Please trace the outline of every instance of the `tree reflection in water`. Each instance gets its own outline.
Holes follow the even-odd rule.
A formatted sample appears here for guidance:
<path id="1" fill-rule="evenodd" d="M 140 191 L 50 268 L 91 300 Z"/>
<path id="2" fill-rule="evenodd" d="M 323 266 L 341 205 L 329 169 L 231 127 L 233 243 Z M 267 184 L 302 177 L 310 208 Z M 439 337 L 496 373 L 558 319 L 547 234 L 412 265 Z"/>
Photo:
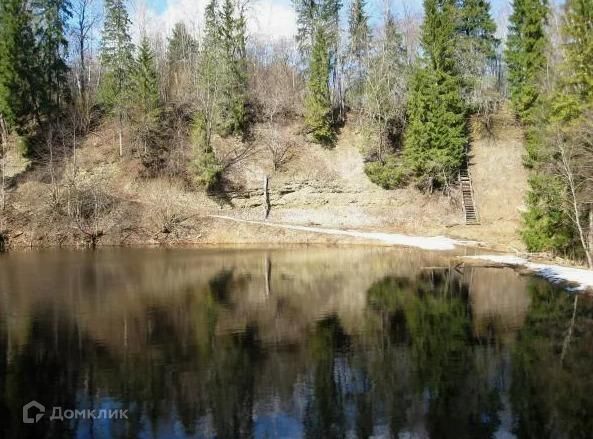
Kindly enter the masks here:
<path id="1" fill-rule="evenodd" d="M 493 437 L 502 433 L 523 437 L 589 437 L 593 427 L 589 414 L 593 409 L 593 303 L 586 297 L 576 298 L 541 281 L 523 279 L 511 271 L 473 268 L 461 274 L 450 268 L 447 259 L 419 252 L 356 249 L 350 251 L 248 252 L 161 254 L 132 254 L 134 264 L 113 265 L 113 257 L 129 258 L 130 254 L 85 256 L 80 264 L 44 259 L 38 278 L 27 278 L 9 263 L 0 267 L 0 437 L 308 437 L 312 438 L 390 436 L 461 438 Z M 39 424 L 26 425 L 21 422 L 21 405 L 34 399 L 47 406 L 82 409 L 128 408 L 129 420 L 84 420 L 51 423 L 46 415 Z"/>

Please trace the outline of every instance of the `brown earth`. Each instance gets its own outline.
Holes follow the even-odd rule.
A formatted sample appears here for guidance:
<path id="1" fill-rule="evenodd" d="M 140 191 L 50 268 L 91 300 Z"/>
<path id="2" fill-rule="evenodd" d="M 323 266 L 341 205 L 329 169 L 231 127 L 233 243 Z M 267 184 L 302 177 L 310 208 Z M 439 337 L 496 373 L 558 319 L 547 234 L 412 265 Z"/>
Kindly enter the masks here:
<path id="1" fill-rule="evenodd" d="M 284 127 L 282 137 L 293 141 L 289 160 L 275 171 L 270 152 L 256 141 L 253 150 L 228 170 L 225 197 L 212 197 L 188 187 L 181 181 L 158 178 L 148 179 L 140 177 L 142 166 L 137 158 L 118 158 L 113 127 L 105 126 L 86 139 L 77 152 L 77 170 L 74 176 L 70 157 L 49 174 L 47 166 L 30 169 L 16 154 L 9 164 L 11 169 L 7 208 L 3 219 L 11 245 L 15 247 L 82 244 L 89 241 L 77 223 L 53 213 L 51 200 L 67 198 L 69 187 L 65 182 L 70 180 L 83 181 L 86 188 L 102 188 L 116 206 L 92 224 L 103 233 L 98 244 L 108 245 L 185 244 L 265 244 L 361 242 L 355 239 L 271 228 L 261 225 L 234 223 L 209 216 L 222 215 L 245 219 L 263 220 L 263 203 L 262 188 L 264 176 L 269 176 L 271 209 L 268 220 L 272 222 L 425 235 L 441 235 L 482 241 L 502 249 L 522 248 L 518 233 L 527 177 L 522 165 L 521 131 L 513 125 L 511 117 L 503 111 L 496 119 L 494 131 L 487 136 L 473 136 L 470 167 L 482 225 L 465 226 L 458 190 L 454 189 L 448 197 L 440 193 L 426 194 L 413 187 L 389 191 L 372 184 L 364 173 L 361 138 L 349 125 L 342 130 L 336 148 L 329 150 L 302 141 L 298 126 Z M 219 139 L 217 152 L 222 155 L 235 145 Z"/>

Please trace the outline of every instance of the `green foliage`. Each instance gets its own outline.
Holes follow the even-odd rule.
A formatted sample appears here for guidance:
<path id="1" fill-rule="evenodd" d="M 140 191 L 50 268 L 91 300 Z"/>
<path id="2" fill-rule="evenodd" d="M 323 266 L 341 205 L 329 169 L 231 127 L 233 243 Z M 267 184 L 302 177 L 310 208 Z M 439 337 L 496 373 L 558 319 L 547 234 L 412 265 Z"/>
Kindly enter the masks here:
<path id="1" fill-rule="evenodd" d="M 368 71 L 363 80 L 360 106 L 358 108 L 363 131 L 368 132 L 367 144 L 371 146 L 364 149 L 369 159 L 384 162 L 384 154 L 392 153 L 400 146 L 405 120 L 405 110 L 408 78 L 409 74 L 406 62 L 406 53 L 402 43 L 402 39 L 392 15 L 387 12 L 382 33 L 374 41 L 372 52 L 368 60 Z"/>
<path id="2" fill-rule="evenodd" d="M 508 66 L 508 79 L 512 106 L 519 117 L 524 123 L 530 123 L 533 109 L 537 104 L 540 94 L 539 83 L 546 64 L 545 50 L 547 42 L 545 28 L 548 12 L 547 0 L 513 0 L 513 12 L 510 18 L 509 32 L 505 54 L 506 62 Z"/>
<path id="3" fill-rule="evenodd" d="M 588 113 L 593 107 L 593 68 L 590 64 L 593 60 L 593 38 L 590 33 L 593 28 L 593 4 L 590 0 L 566 2 L 566 20 L 563 30 L 565 38 L 564 47 L 564 59 L 560 69 L 562 73 L 550 94 L 539 93 L 536 103 L 529 109 L 528 126 L 526 137 L 526 163 L 532 170 L 527 198 L 527 211 L 524 216 L 523 239 L 531 251 L 549 251 L 572 257 L 583 255 L 583 249 L 575 223 L 577 215 L 583 224 L 587 224 L 583 217 L 589 210 L 587 203 L 590 199 L 589 174 L 586 163 L 589 159 L 587 155 L 586 135 L 590 122 L 587 118 Z M 572 198 L 567 179 L 565 163 L 569 160 L 571 171 L 570 178 L 576 182 L 576 196 Z M 561 157 L 558 142 L 564 148 L 584 156 Z M 516 2 L 516 7 L 527 5 L 522 2 Z"/>
<path id="4" fill-rule="evenodd" d="M 529 251 L 551 251 L 567 254 L 575 241 L 574 231 L 570 221 L 562 207 L 564 186 L 561 180 L 552 176 L 540 173 L 529 176 L 529 190 L 526 201 L 528 211 L 523 215 L 524 225 L 521 235 Z"/>
<path id="5" fill-rule="evenodd" d="M 323 28 L 326 33 L 328 47 L 335 48 L 339 35 L 339 14 L 342 4 L 340 0 L 292 0 L 297 17 L 297 31 L 296 40 L 302 56 L 306 59 L 308 59 L 314 46 L 318 27 Z"/>
<path id="6" fill-rule="evenodd" d="M 101 103 L 121 118 L 127 107 L 131 80 L 130 74 L 133 66 L 133 46 L 129 32 L 130 20 L 123 0 L 105 0 L 105 16 L 101 47 L 101 65 L 103 69 L 98 98 Z"/>
<path id="7" fill-rule="evenodd" d="M 496 29 L 496 25 L 491 16 L 490 9 L 490 2 L 487 0 L 459 0 L 459 17 L 457 27 L 457 31 L 461 37 L 461 42 L 466 50 L 470 50 L 469 55 L 483 54 L 487 59 L 493 59 L 496 55 L 496 48 L 500 42 L 495 38 Z"/>
<path id="8" fill-rule="evenodd" d="M 565 40 L 564 49 L 565 59 L 562 67 L 563 71 L 555 98 L 554 107 L 555 117 L 559 120 L 567 121 L 577 119 L 579 115 L 593 108 L 593 0 L 567 0 L 566 5 L 566 23 L 563 29 Z"/>
<path id="9" fill-rule="evenodd" d="M 54 118 L 68 96 L 67 79 L 68 67 L 65 59 L 67 54 L 68 42 L 66 33 L 68 20 L 72 18 L 71 5 L 69 0 L 34 0 L 33 5 L 41 24 L 36 29 L 37 51 L 36 59 L 39 64 L 38 69 L 40 73 L 37 86 L 40 113 L 49 119 Z"/>
<path id="10" fill-rule="evenodd" d="M 243 8 L 237 5 L 234 0 L 223 0 L 219 21 L 219 39 L 222 57 L 219 61 L 221 78 L 221 103 L 220 108 L 221 116 L 220 127 L 223 134 L 237 134 L 242 135 L 246 133 L 248 123 L 247 102 L 247 79 L 246 38 L 246 19 Z"/>
<path id="11" fill-rule="evenodd" d="M 378 161 L 367 163 L 364 169 L 366 174 L 373 183 L 387 190 L 395 189 L 404 185 L 409 176 L 409 172 L 399 160 L 395 157 L 390 156 L 383 162 Z"/>
<path id="12" fill-rule="evenodd" d="M 0 113 L 10 128 L 15 127 L 21 134 L 29 121 L 33 118 L 35 111 L 35 73 L 37 67 L 34 63 L 35 57 L 35 44 L 32 27 L 32 14 L 26 3 L 22 0 L 0 0 Z"/>
<path id="13" fill-rule="evenodd" d="M 174 25 L 172 33 L 168 40 L 167 51 L 167 62 L 170 69 L 174 69 L 181 64 L 190 62 L 197 51 L 198 47 L 198 43 L 188 31 L 186 26 L 183 22 L 179 22 Z"/>
<path id="14" fill-rule="evenodd" d="M 429 187 L 446 183 L 455 176 L 462 163 L 464 156 L 464 149 L 468 141 L 466 131 L 466 109 L 461 97 L 460 78 L 456 70 L 455 55 L 455 45 L 450 43 L 455 40 L 456 14 L 454 2 L 445 0 L 425 0 L 425 11 L 426 15 L 422 30 L 422 41 L 426 59 L 426 66 L 416 71 L 411 82 L 408 110 L 409 123 L 405 135 L 404 153 L 407 164 L 415 175 L 428 182 Z"/>
<path id="15" fill-rule="evenodd" d="M 332 146 L 335 140 L 335 133 L 331 119 L 331 105 L 329 83 L 328 85 L 330 70 L 329 51 L 327 38 L 323 29 L 319 28 L 316 33 L 315 42 L 313 48 L 309 76 L 307 86 L 307 94 L 305 102 L 305 123 L 314 141 L 326 146 Z"/>
<path id="16" fill-rule="evenodd" d="M 487 105 L 488 100 L 498 95 L 496 75 L 493 75 L 497 56 L 496 51 L 500 41 L 495 37 L 496 25 L 490 14 L 490 3 L 486 0 L 459 0 L 457 30 L 457 57 L 458 69 L 462 79 L 462 91 L 463 97 L 467 104 L 474 112 Z"/>
<path id="17" fill-rule="evenodd" d="M 207 190 L 213 189 L 220 181 L 223 171 L 223 167 L 217 159 L 211 146 L 211 142 L 208 136 L 207 125 L 207 121 L 202 114 L 198 114 L 194 120 L 191 133 L 191 138 L 193 146 L 194 156 L 190 169 L 195 181 L 198 186 L 203 187 Z"/>
<path id="18" fill-rule="evenodd" d="M 465 109 L 460 94 L 458 78 L 443 71 L 434 71 L 431 67 L 417 71 L 412 80 L 408 109 L 408 115 L 409 123 L 405 134 L 404 153 L 407 164 L 416 176 L 426 179 L 437 185 L 445 183 L 456 176 L 464 158 L 464 149 L 467 144 Z"/>
<path id="19" fill-rule="evenodd" d="M 133 100 L 133 121 L 135 125 L 139 139 L 144 145 L 145 153 L 147 149 L 147 144 L 157 129 L 161 111 L 158 80 L 153 52 L 149 44 L 148 39 L 144 36 L 139 47 L 132 77 Z"/>
<path id="20" fill-rule="evenodd" d="M 368 16 L 365 11 L 366 5 L 366 0 L 353 0 L 351 4 L 350 14 L 348 20 L 348 26 L 350 41 L 350 52 L 359 63 L 366 54 L 369 48 L 371 32 L 368 21 Z"/>

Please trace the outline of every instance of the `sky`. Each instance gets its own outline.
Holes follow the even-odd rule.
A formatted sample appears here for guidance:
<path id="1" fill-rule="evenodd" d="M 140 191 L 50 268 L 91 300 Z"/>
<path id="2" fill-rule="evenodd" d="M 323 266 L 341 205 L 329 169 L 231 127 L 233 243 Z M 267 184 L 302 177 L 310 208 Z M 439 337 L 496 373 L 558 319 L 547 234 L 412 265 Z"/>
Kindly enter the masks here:
<path id="1" fill-rule="evenodd" d="M 132 0 L 132 15 L 138 31 L 143 26 L 148 29 L 168 32 L 176 22 L 183 21 L 192 28 L 199 29 L 205 5 L 207 0 Z M 274 38 L 291 38 L 296 32 L 296 16 L 291 4 L 291 0 L 250 0 L 248 27 L 250 34 Z M 507 18 L 511 10 L 510 4 L 511 0 L 491 0 L 492 14 L 499 27 L 499 34 L 503 35 L 507 25 Z M 418 15 L 422 13 L 422 0 L 391 0 L 392 10 L 400 18 L 406 14 Z M 368 0 L 367 4 L 371 18 L 380 16 L 385 0 Z M 349 7 L 349 0 L 344 0 L 344 10 Z"/>

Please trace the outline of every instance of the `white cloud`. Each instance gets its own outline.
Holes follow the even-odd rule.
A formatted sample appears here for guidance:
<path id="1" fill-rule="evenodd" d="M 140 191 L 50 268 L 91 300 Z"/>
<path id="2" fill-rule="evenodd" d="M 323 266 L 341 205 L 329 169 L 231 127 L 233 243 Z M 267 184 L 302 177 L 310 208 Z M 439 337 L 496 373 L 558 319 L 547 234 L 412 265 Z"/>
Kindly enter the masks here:
<path id="1" fill-rule="evenodd" d="M 251 35 L 256 36 L 264 36 L 277 39 L 293 37 L 296 33 L 297 28 L 296 21 L 296 15 L 293 8 L 290 4 L 272 0 L 261 0 L 254 3 L 249 10 L 248 19 L 248 29 Z"/>
<path id="2" fill-rule="evenodd" d="M 146 29 L 149 33 L 159 32 L 168 33 L 177 22 L 184 22 L 192 32 L 198 34 L 202 26 L 204 12 L 207 0 L 168 0 L 166 8 L 160 14 L 141 0 L 133 7 L 134 25 L 134 34 L 139 35 L 142 28 Z M 288 0 L 261 0 L 252 3 L 248 10 L 247 24 L 249 34 L 255 37 L 281 38 L 294 36 L 296 32 L 296 15 Z"/>

